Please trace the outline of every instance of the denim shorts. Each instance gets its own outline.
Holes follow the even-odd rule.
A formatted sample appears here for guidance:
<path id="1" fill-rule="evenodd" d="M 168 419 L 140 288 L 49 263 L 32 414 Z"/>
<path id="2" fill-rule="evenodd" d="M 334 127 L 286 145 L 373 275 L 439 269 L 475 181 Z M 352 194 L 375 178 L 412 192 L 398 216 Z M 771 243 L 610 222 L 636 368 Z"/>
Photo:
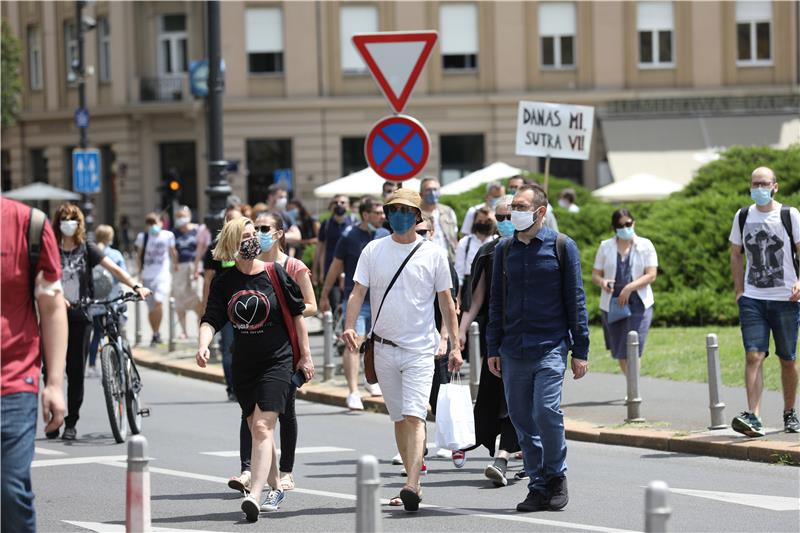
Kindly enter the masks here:
<path id="1" fill-rule="evenodd" d="M 358 336 L 364 337 L 371 328 L 371 311 L 369 303 L 364 302 L 361 308 L 355 324 L 355 330 Z M 347 308 L 347 302 L 348 298 L 344 298 L 342 304 L 342 315 L 346 320 Z"/>
<path id="2" fill-rule="evenodd" d="M 754 299 L 743 296 L 739 299 L 739 315 L 745 352 L 762 352 L 769 356 L 769 336 L 771 330 L 775 343 L 775 351 L 779 358 L 792 361 L 796 359 L 798 339 L 798 332 L 800 328 L 800 302 L 762 300 Z"/>

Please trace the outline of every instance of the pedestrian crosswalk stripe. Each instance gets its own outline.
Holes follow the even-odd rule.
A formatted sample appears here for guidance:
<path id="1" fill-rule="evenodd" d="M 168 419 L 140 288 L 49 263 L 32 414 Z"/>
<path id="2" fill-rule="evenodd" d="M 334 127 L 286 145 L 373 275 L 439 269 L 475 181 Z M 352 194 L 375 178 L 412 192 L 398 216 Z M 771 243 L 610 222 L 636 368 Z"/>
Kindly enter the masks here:
<path id="1" fill-rule="evenodd" d="M 338 452 L 348 452 L 355 451 L 354 449 L 329 446 L 318 446 L 314 447 L 300 447 L 295 449 L 295 454 L 333 453 Z M 237 449 L 232 451 L 201 452 L 199 453 L 206 455 L 222 457 L 238 457 L 240 452 Z M 279 448 L 277 454 L 281 453 Z"/>
<path id="2" fill-rule="evenodd" d="M 113 456 L 99 456 L 77 457 L 54 459 L 34 460 L 31 464 L 31 468 L 50 466 L 57 466 L 72 465 L 96 463 L 103 463 L 108 462 L 123 461 L 127 460 L 127 455 L 117 455 Z"/>
<path id="3" fill-rule="evenodd" d="M 124 524 L 109 524 L 97 522 L 87 522 L 63 520 L 64 523 L 99 533 L 126 533 L 126 528 Z M 153 526 L 149 531 L 156 532 L 176 532 L 187 533 L 193 530 L 166 528 Z"/>
<path id="4" fill-rule="evenodd" d="M 40 447 L 35 447 L 35 453 L 41 455 L 47 455 L 60 456 L 67 455 L 66 453 L 62 451 L 54 450 L 49 449 Z"/>
<path id="5" fill-rule="evenodd" d="M 800 498 L 759 494 L 736 493 L 716 491 L 710 491 L 690 489 L 670 488 L 670 492 L 683 495 L 703 498 L 740 505 L 743 505 L 775 511 L 800 511 Z"/>

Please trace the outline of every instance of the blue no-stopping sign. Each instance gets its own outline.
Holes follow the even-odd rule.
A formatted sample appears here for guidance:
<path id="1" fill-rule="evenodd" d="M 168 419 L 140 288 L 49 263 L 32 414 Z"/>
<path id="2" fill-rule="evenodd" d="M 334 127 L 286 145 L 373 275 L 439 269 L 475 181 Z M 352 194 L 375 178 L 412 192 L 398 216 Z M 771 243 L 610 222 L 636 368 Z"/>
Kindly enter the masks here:
<path id="1" fill-rule="evenodd" d="M 373 127 L 368 136 L 365 145 L 365 153 L 367 162 L 374 171 L 386 180 L 397 181 L 403 181 L 411 178 L 419 174 L 427 162 L 429 156 L 430 144 L 428 133 L 419 121 L 406 115 L 398 115 L 382 119 Z"/>

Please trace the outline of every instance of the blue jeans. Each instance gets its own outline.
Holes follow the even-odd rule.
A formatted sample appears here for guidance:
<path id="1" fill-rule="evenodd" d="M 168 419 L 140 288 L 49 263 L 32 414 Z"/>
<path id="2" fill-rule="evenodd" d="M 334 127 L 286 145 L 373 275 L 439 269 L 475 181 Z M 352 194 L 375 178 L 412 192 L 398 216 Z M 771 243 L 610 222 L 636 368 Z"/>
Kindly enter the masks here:
<path id="1" fill-rule="evenodd" d="M 524 467 L 529 477 L 528 489 L 544 492 L 548 481 L 566 474 L 566 446 L 563 414 L 560 408 L 563 381 L 567 357 L 567 344 L 563 342 L 540 356 L 524 355 L 520 357 L 502 356 L 501 367 L 509 416 L 517 432 L 519 444 L 523 454 Z"/>
<path id="2" fill-rule="evenodd" d="M 1 431 L 2 461 L 2 502 L 2 524 L 0 528 L 3 532 L 36 532 L 36 519 L 30 469 L 34 454 L 37 410 L 37 394 L 24 392 L 5 395 L 0 400 L 2 423 Z"/>
<path id="3" fill-rule="evenodd" d="M 371 308 L 368 301 L 364 301 L 361 307 L 355 326 L 355 330 L 358 336 L 363 337 L 371 330 Z M 342 300 L 342 314 L 346 320 L 347 308 L 347 297 Z"/>
<path id="4" fill-rule="evenodd" d="M 800 328 L 800 302 L 760 300 L 741 296 L 738 303 L 740 322 L 745 352 L 762 352 L 769 356 L 769 338 L 771 329 L 775 344 L 775 352 L 780 359 L 793 361 L 797 358 L 798 332 Z"/>
<path id="5" fill-rule="evenodd" d="M 222 353 L 222 363 L 224 375 L 226 383 L 226 389 L 229 393 L 233 390 L 232 379 L 232 351 L 234 339 L 233 325 L 229 321 L 220 331 L 220 346 Z"/>

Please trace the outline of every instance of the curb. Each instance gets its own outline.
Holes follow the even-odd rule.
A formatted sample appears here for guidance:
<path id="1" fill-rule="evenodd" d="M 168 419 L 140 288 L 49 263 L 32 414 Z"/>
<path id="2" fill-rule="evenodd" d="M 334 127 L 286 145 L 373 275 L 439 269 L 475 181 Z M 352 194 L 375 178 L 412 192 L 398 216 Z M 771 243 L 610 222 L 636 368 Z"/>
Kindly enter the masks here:
<path id="1" fill-rule="evenodd" d="M 600 426 L 590 422 L 564 418 L 566 439 L 585 442 L 650 449 L 665 452 L 683 453 L 723 458 L 800 466 L 800 443 L 773 441 L 703 432 L 688 435 L 680 432 L 631 426 L 616 428 Z M 134 349 L 133 354 L 137 363 L 145 367 L 186 377 L 224 384 L 222 369 L 214 367 L 198 368 L 193 359 L 183 361 L 167 360 L 147 350 Z M 297 397 L 307 401 L 345 408 L 347 392 L 342 387 L 318 383 L 307 385 L 297 391 Z M 389 414 L 382 397 L 363 397 L 362 401 L 366 411 L 382 414 Z M 428 421 L 434 421 L 432 414 L 428 412 Z"/>

